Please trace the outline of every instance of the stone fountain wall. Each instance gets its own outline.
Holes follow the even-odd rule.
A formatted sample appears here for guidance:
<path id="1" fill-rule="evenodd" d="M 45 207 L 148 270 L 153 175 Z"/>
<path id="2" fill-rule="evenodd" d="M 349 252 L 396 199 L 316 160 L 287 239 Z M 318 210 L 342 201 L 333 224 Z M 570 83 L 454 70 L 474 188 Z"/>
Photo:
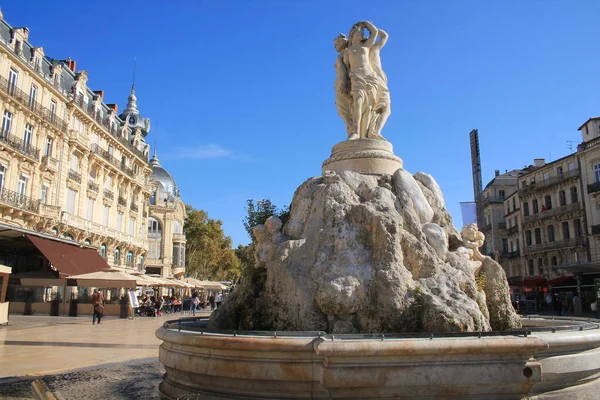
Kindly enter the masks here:
<path id="1" fill-rule="evenodd" d="M 350 171 L 325 171 L 323 177 L 310 178 L 296 190 L 291 205 L 291 217 L 284 227 L 277 218 L 272 217 L 262 226 L 255 227 L 257 269 L 247 272 L 242 282 L 211 319 L 211 327 L 223 329 L 322 330 L 333 333 L 376 332 L 445 332 L 503 330 L 520 327 L 520 321 L 511 304 L 506 276 L 499 264 L 488 257 L 474 259 L 473 250 L 463 246 L 463 239 L 453 225 L 440 188 L 431 176 L 423 173 L 412 175 L 400 167 L 394 174 L 368 175 Z"/>

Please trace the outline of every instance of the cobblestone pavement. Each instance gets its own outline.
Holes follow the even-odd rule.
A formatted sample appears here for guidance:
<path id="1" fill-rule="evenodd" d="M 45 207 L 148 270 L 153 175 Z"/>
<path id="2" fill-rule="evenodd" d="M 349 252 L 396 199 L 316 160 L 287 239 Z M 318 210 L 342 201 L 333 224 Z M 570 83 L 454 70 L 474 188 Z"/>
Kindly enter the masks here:
<path id="1" fill-rule="evenodd" d="M 59 399 L 151 399 L 158 398 L 157 388 L 164 372 L 162 365 L 158 362 L 158 349 L 160 342 L 153 333 L 164 321 L 192 315 L 168 314 L 158 318 L 148 317 L 136 318 L 132 320 L 107 317 L 103 320 L 101 325 L 92 325 L 91 317 L 59 317 L 10 315 L 9 326 L 0 326 L 0 399 L 23 399 L 32 398 L 31 382 L 40 377 Z M 208 312 L 199 314 L 208 317 Z"/>

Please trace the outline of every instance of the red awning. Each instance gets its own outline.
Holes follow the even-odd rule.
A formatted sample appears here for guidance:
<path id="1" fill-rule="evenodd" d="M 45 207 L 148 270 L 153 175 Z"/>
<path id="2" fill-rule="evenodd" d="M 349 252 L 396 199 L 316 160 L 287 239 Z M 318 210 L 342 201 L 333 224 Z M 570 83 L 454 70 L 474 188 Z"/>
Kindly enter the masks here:
<path id="1" fill-rule="evenodd" d="M 545 278 L 542 276 L 528 276 L 524 277 L 520 284 L 520 286 L 529 287 L 534 287 L 545 286 L 547 282 Z"/>
<path id="2" fill-rule="evenodd" d="M 555 286 L 568 280 L 574 277 L 574 275 L 570 274 L 568 275 L 566 275 L 555 278 L 548 281 L 547 280 L 547 285 L 550 286 Z"/>
<path id="3" fill-rule="evenodd" d="M 67 277 L 71 275 L 95 272 L 110 268 L 104 259 L 93 249 L 79 247 L 77 244 L 68 244 L 28 234 L 26 235 L 38 249 L 58 270 L 61 278 Z"/>

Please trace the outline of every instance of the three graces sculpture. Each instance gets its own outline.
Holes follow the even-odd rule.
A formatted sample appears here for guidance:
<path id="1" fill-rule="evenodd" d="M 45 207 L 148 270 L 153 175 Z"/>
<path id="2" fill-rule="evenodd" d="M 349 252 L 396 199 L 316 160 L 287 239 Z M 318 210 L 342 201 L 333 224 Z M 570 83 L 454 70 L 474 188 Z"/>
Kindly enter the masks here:
<path id="1" fill-rule="evenodd" d="M 387 84 L 387 78 L 381 67 L 380 51 L 387 41 L 388 37 L 386 32 L 375 27 L 371 22 L 362 21 L 355 24 L 350 31 L 349 36 L 341 34 L 335 38 L 334 45 L 338 54 L 335 65 L 336 71 L 336 104 L 340 117 L 344 120 L 349 140 L 362 139 L 378 139 L 385 140 L 380 133 L 391 112 L 390 105 L 390 96 Z M 365 30 L 369 32 L 365 38 Z"/>

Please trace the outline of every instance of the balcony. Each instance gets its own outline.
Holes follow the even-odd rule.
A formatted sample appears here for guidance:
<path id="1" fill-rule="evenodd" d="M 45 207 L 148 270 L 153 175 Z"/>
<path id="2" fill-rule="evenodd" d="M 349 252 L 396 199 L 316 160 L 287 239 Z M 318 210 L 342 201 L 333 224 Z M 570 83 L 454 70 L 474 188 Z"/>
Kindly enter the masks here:
<path id="1" fill-rule="evenodd" d="M 62 132 L 66 131 L 67 126 L 65 121 L 58 117 L 48 109 L 44 107 L 33 98 L 15 86 L 10 84 L 6 78 L 0 75 L 0 90 L 8 95 L 27 109 L 39 118 L 57 128 Z"/>
<path id="2" fill-rule="evenodd" d="M 99 191 L 99 185 L 91 181 L 89 181 L 88 184 L 88 190 L 98 193 Z"/>
<path id="3" fill-rule="evenodd" d="M 593 236 L 600 235 L 600 224 L 598 225 L 592 225 L 591 228 L 591 235 Z"/>
<path id="4" fill-rule="evenodd" d="M 508 257 L 506 258 L 516 258 L 520 257 L 520 250 L 516 250 L 508 253 Z"/>
<path id="5" fill-rule="evenodd" d="M 46 168 L 51 169 L 55 171 L 57 170 L 57 165 L 58 163 L 56 159 L 48 155 L 44 155 L 43 157 L 42 155 L 42 164 L 46 166 Z"/>
<path id="6" fill-rule="evenodd" d="M 80 184 L 81 182 L 81 174 L 76 171 L 72 169 L 69 169 L 68 174 L 68 178 L 71 180 Z"/>
<path id="7" fill-rule="evenodd" d="M 528 224 L 535 221 L 552 217 L 557 217 L 568 212 L 581 211 L 582 207 L 581 202 L 577 202 L 543 211 L 539 213 L 535 214 L 531 214 L 523 218 L 523 223 Z"/>
<path id="8" fill-rule="evenodd" d="M 114 194 L 111 190 L 107 189 L 104 189 L 104 197 L 109 199 L 112 200 L 114 199 Z"/>
<path id="9" fill-rule="evenodd" d="M 521 196 L 529 194 L 555 185 L 573 178 L 577 178 L 580 174 L 580 170 L 577 168 L 564 172 L 561 174 L 556 176 L 550 177 L 547 179 L 536 182 L 519 189 L 519 193 Z"/>
<path id="10" fill-rule="evenodd" d="M 585 245 L 585 237 L 576 237 L 557 241 L 534 245 L 528 246 L 525 249 L 525 254 L 527 254 L 565 248 L 572 247 L 581 246 Z"/>
<path id="11" fill-rule="evenodd" d="M 35 200 L 27 196 L 13 191 L 5 188 L 0 188 L 0 202 L 22 210 L 29 211 L 35 213 L 39 213 L 40 207 L 40 200 Z"/>
<path id="12" fill-rule="evenodd" d="M 500 228 L 501 230 L 506 229 L 506 222 L 499 222 L 497 225 L 499 230 Z"/>
<path id="13" fill-rule="evenodd" d="M 40 203 L 40 213 L 45 216 L 47 217 L 58 218 L 60 213 L 61 209 L 60 207 L 42 203 L 41 205 Z"/>
<path id="14" fill-rule="evenodd" d="M 7 132 L 0 132 L 0 143 L 6 145 L 19 153 L 32 159 L 37 161 L 39 158 L 39 150 L 35 147 L 30 144 L 25 142 L 21 139 L 14 136 Z"/>
<path id="15" fill-rule="evenodd" d="M 594 194 L 600 192 L 600 182 L 595 182 L 595 183 L 587 185 L 588 193 L 589 194 Z"/>
<path id="16" fill-rule="evenodd" d="M 175 277 L 178 277 L 184 274 L 185 272 L 185 267 L 181 266 L 173 266 L 172 268 L 172 272 Z"/>
<path id="17" fill-rule="evenodd" d="M 509 235 L 513 234 L 518 233 L 519 229 L 518 225 L 516 225 L 509 228 L 508 227 L 507 234 Z"/>
<path id="18" fill-rule="evenodd" d="M 134 212 L 138 212 L 139 209 L 137 204 L 133 203 L 131 203 L 130 206 L 130 210 Z"/>
<path id="19" fill-rule="evenodd" d="M 118 199 L 118 205 L 120 205 L 124 207 L 126 207 L 127 203 L 127 200 L 123 197 L 119 196 Z"/>
<path id="20" fill-rule="evenodd" d="M 480 230 L 482 232 L 488 232 L 492 230 L 492 224 L 486 224 L 488 225 L 484 225 Z"/>
<path id="21" fill-rule="evenodd" d="M 503 196 L 487 196 L 489 197 L 484 197 L 482 200 L 482 206 L 485 207 L 490 204 L 501 204 L 505 201 L 505 197 Z"/>
<path id="22" fill-rule="evenodd" d="M 176 234 L 173 234 L 173 242 L 186 242 L 186 238 L 185 234 L 178 233 L 174 233 Z"/>

